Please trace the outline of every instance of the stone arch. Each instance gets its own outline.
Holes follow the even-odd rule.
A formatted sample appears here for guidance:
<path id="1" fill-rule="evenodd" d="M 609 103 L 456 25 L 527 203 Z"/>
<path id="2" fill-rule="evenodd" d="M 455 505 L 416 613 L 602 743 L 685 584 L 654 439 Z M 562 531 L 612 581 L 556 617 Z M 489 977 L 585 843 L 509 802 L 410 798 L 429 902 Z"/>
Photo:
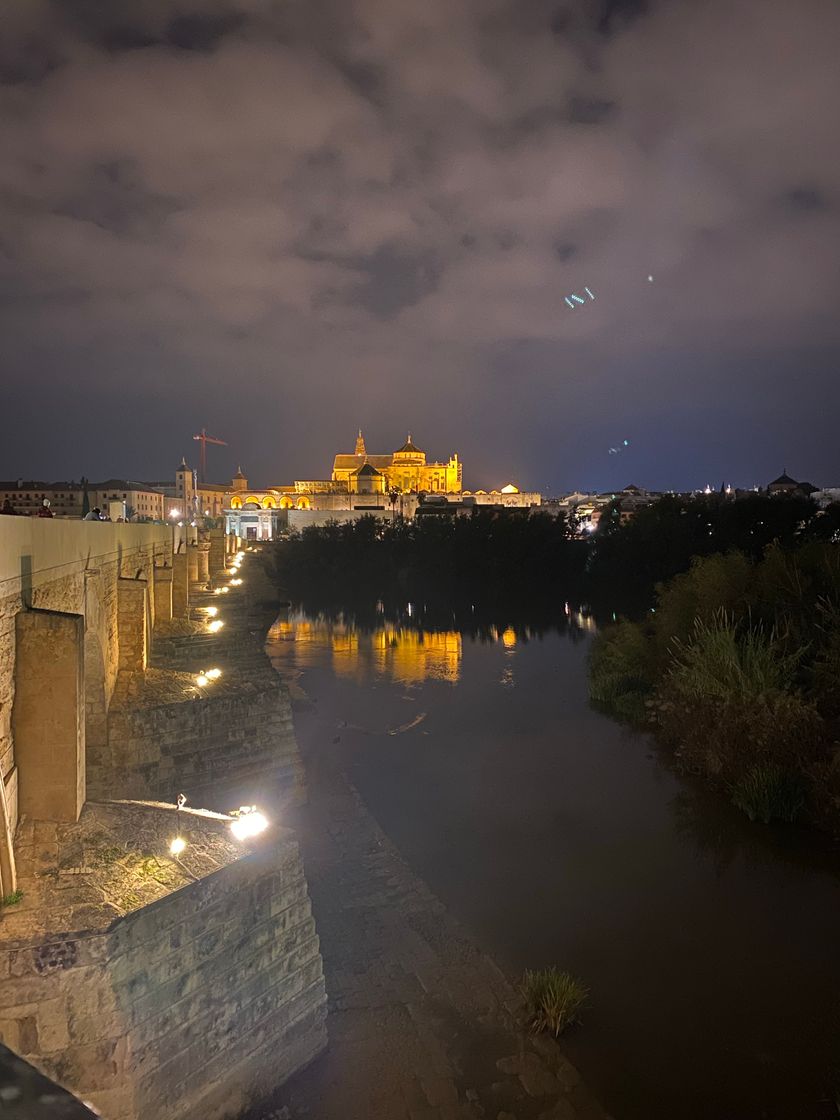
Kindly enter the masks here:
<path id="1" fill-rule="evenodd" d="M 311 502 L 309 498 L 305 496 L 301 496 L 298 501 L 296 509 L 301 510 L 307 510 L 311 509 Z"/>
<path id="2" fill-rule="evenodd" d="M 244 506 L 246 507 L 251 506 L 259 508 L 260 506 L 260 500 L 257 496 L 253 495 L 248 495 L 244 500 Z"/>
<path id="3" fill-rule="evenodd" d="M 243 504 L 242 499 L 237 496 L 231 497 L 230 506 L 231 509 L 241 509 Z"/>
<path id="4" fill-rule="evenodd" d="M 284 497 L 280 499 L 279 508 L 286 510 L 294 508 L 294 502 L 292 498 L 288 497 Z"/>
<path id="5" fill-rule="evenodd" d="M 262 508 L 267 509 L 273 509 L 277 507 L 277 503 L 275 498 L 271 495 L 266 495 L 262 500 Z"/>

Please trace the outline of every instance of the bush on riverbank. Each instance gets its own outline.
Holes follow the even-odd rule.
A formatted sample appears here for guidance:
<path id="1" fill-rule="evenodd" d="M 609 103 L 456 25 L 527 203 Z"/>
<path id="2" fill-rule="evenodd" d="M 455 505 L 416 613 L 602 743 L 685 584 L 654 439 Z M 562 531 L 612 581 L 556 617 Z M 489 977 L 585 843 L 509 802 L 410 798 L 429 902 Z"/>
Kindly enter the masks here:
<path id="1" fill-rule="evenodd" d="M 549 1032 L 557 1037 L 570 1025 L 578 1020 L 580 1010 L 588 996 L 588 989 L 578 980 L 565 971 L 552 967 L 542 970 L 525 972 L 521 987 L 526 1009 L 526 1015 L 529 1028 L 535 1033 Z"/>
<path id="2" fill-rule="evenodd" d="M 684 573 L 658 589 L 657 607 L 643 623 L 624 622 L 603 633 L 593 645 L 590 668 L 590 696 L 618 718 L 652 726 L 685 768 L 716 780 L 730 792 L 733 802 L 754 820 L 791 820 L 802 814 L 824 822 L 840 820 L 840 753 L 837 742 L 840 707 L 840 550 L 836 545 L 810 542 L 790 552 L 773 545 L 758 562 L 738 553 L 699 559 Z"/>
<path id="3" fill-rule="evenodd" d="M 645 704 L 653 686 L 655 666 L 654 652 L 648 635 L 640 625 L 622 620 L 609 630 L 598 635 L 593 643 L 590 655 L 590 697 L 597 704 L 626 722 L 636 725 L 644 724 L 648 714 Z"/>
<path id="4" fill-rule="evenodd" d="M 758 820 L 768 824 L 775 820 L 791 823 L 797 819 L 804 808 L 805 796 L 801 779 L 795 774 L 774 765 L 760 765 L 752 768 L 742 777 L 730 786 L 730 792 L 733 804 L 740 809 L 753 821 Z"/>

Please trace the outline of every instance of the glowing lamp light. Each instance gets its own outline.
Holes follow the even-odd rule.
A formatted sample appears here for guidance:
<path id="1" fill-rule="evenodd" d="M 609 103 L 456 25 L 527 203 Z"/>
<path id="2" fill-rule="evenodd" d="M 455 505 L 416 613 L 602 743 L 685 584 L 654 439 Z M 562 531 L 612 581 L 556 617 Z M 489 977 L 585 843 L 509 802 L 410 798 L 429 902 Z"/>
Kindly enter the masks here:
<path id="1" fill-rule="evenodd" d="M 263 832 L 268 827 L 268 822 L 264 815 L 256 810 L 256 806 L 244 806 L 239 808 L 239 815 L 231 822 L 231 830 L 236 839 L 243 840 L 253 837 Z"/>
<path id="2" fill-rule="evenodd" d="M 241 578 L 231 579 L 230 584 L 232 586 L 238 586 L 242 585 L 243 581 Z"/>
<path id="3" fill-rule="evenodd" d="M 221 594 L 225 594 L 229 593 L 229 589 L 228 587 L 224 587 L 220 589 Z"/>
<path id="4" fill-rule="evenodd" d="M 170 518 L 174 520 L 174 519 L 178 518 L 179 514 L 179 509 L 172 509 L 169 514 Z"/>
<path id="5" fill-rule="evenodd" d="M 216 619 L 208 624 L 208 630 L 213 633 L 218 632 L 224 625 L 223 621 Z"/>
<path id="6" fill-rule="evenodd" d="M 209 606 L 204 608 L 205 611 L 209 617 L 215 617 L 218 612 L 218 608 L 214 606 Z"/>
<path id="7" fill-rule="evenodd" d="M 208 676 L 204 673 L 200 673 L 195 677 L 196 684 L 200 687 L 204 687 L 209 684 L 209 680 Z"/>
<path id="8" fill-rule="evenodd" d="M 182 836 L 177 836 L 170 841 L 169 850 L 174 857 L 179 855 L 186 849 L 186 841 Z"/>
<path id="9" fill-rule="evenodd" d="M 218 668 L 212 668 L 205 673 L 206 677 L 211 680 L 216 680 L 220 678 L 223 672 Z"/>

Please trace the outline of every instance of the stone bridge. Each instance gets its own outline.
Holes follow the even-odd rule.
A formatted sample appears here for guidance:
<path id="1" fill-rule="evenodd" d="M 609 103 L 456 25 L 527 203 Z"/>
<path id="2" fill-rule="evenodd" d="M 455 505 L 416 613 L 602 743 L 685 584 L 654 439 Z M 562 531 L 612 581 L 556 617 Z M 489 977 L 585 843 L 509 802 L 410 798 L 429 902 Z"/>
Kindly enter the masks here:
<path id="1" fill-rule="evenodd" d="M 3 826 L 0 863 L 0 894 L 7 895 L 15 888 L 10 840 L 22 812 L 39 819 L 76 820 L 86 798 L 87 760 L 103 750 L 107 736 L 107 712 L 121 669 L 142 670 L 146 668 L 155 621 L 172 619 L 173 601 L 185 614 L 188 592 L 188 557 L 186 547 L 173 556 L 173 529 L 165 526 L 4 517 L 0 525 L 0 808 Z"/>
<path id="2" fill-rule="evenodd" d="M 240 543 L 217 530 L 200 539 L 195 529 L 144 525 L 0 517 L 0 1041 L 115 1120 L 165 1115 L 175 1120 L 207 1120 L 235 1115 L 260 1095 L 268 1093 L 324 1046 L 325 998 L 320 954 L 296 840 L 287 828 L 270 827 L 265 839 L 244 847 L 231 839 L 229 816 L 171 805 L 178 791 L 212 791 L 227 777 L 238 790 L 252 782 L 265 795 L 271 778 L 293 802 L 303 789 L 287 694 L 253 635 L 264 625 L 249 588 L 225 582 L 230 556 Z M 211 644 L 227 679 L 208 692 L 194 685 Z M 224 584 L 227 621 L 220 636 L 208 620 Z M 178 832 L 187 850 L 172 857 L 169 843 Z"/>

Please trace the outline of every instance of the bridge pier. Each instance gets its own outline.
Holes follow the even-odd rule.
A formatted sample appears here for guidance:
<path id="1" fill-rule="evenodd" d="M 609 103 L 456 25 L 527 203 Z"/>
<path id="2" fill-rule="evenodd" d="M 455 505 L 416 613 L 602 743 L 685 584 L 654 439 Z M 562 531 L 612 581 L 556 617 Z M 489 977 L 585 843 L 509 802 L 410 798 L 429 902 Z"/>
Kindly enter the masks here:
<path id="1" fill-rule="evenodd" d="M 167 622 L 173 618 L 173 569 L 169 566 L 159 566 L 154 569 L 154 581 L 153 586 L 155 623 Z"/>
<path id="2" fill-rule="evenodd" d="M 225 566 L 225 559 L 226 541 L 225 534 L 223 529 L 211 529 L 209 533 L 210 548 L 208 561 L 209 565 L 209 574 L 210 578 L 215 578 L 221 574 Z"/>
<path id="3" fill-rule="evenodd" d="M 186 552 L 180 552 L 173 555 L 172 584 L 172 618 L 187 619 L 189 610 L 189 586 L 188 557 Z"/>
<path id="4" fill-rule="evenodd" d="M 16 762 L 18 770 L 18 812 L 37 819 L 76 822 L 86 796 L 85 768 L 84 615 L 40 610 L 18 612 L 15 621 L 16 651 L 14 700 L 12 718 Z"/>
<path id="5" fill-rule="evenodd" d="M 205 585 L 209 582 L 210 577 L 209 566 L 209 547 L 200 545 L 197 550 L 197 567 L 198 571 L 197 578 L 198 583 Z"/>
<path id="6" fill-rule="evenodd" d="M 196 545 L 191 542 L 187 549 L 188 579 L 190 586 L 198 582 L 198 549 Z"/>
<path id="7" fill-rule="evenodd" d="M 147 665 L 149 643 L 147 585 L 146 580 L 135 580 L 120 578 L 118 582 L 118 620 L 119 670 L 144 671 Z"/>

